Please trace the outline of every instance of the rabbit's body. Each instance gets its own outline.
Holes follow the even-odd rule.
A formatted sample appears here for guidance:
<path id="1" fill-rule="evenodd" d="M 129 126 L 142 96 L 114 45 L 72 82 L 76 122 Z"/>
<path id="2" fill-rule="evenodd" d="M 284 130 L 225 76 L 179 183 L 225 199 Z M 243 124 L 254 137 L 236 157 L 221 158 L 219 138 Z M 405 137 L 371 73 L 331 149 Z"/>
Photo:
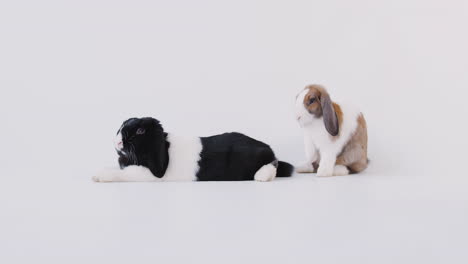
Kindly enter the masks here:
<path id="1" fill-rule="evenodd" d="M 297 118 L 304 132 L 304 139 L 306 158 L 305 164 L 297 168 L 297 172 L 313 172 L 317 171 L 317 176 L 332 176 L 345 175 L 359 172 L 366 168 L 367 164 L 367 131 L 365 119 L 359 109 L 352 105 L 348 104 L 341 104 L 333 103 L 322 86 L 312 85 L 303 90 L 298 96 L 296 100 L 296 108 Z"/>
<path id="2" fill-rule="evenodd" d="M 104 170 L 92 179 L 101 182 L 126 181 L 238 181 L 247 180 L 270 181 L 277 177 L 289 177 L 292 173 L 293 167 L 289 164 L 277 160 L 272 149 L 266 144 L 239 133 L 229 133 L 208 137 L 183 137 L 165 133 L 158 121 L 152 118 L 134 118 L 126 121 L 119 130 L 115 142 L 115 147 L 119 155 L 120 168 Z"/>

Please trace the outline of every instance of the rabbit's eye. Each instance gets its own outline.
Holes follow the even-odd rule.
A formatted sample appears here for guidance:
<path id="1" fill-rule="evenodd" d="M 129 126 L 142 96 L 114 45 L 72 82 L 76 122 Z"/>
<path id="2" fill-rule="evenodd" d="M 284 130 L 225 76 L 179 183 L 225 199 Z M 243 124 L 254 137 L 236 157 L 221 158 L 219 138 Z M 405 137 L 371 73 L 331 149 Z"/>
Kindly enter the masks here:
<path id="1" fill-rule="evenodd" d="M 315 98 L 311 98 L 310 100 L 309 98 L 309 104 L 310 104 L 314 103 L 316 99 Z"/>
<path id="2" fill-rule="evenodd" d="M 145 133 L 145 129 L 143 128 L 138 128 L 136 132 L 137 135 L 141 135 Z"/>

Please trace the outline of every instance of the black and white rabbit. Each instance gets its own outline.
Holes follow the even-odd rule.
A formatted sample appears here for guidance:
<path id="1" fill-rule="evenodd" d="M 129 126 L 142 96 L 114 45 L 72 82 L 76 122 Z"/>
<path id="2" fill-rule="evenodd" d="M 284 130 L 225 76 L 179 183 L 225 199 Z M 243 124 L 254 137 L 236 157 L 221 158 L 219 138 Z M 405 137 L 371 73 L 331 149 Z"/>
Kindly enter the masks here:
<path id="1" fill-rule="evenodd" d="M 153 181 L 238 181 L 247 180 L 270 181 L 277 177 L 291 177 L 294 167 L 286 162 L 278 161 L 272 149 L 266 144 L 239 133 L 229 133 L 208 137 L 200 137 L 186 138 L 166 133 L 159 121 L 153 118 L 145 118 L 133 118 L 126 120 L 118 131 L 115 141 L 115 147 L 119 156 L 120 169 L 107 169 L 94 176 L 93 180 L 97 182 L 130 182 Z"/>

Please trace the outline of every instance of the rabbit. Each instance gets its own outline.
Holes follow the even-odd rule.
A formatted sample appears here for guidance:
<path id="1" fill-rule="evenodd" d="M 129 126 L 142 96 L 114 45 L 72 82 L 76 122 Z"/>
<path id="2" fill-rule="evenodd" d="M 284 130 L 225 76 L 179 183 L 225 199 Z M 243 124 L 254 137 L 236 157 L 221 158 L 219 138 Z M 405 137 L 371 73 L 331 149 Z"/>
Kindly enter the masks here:
<path id="1" fill-rule="evenodd" d="M 147 117 L 145 118 L 131 118 L 125 121 L 117 132 L 114 144 L 119 157 L 118 162 L 121 168 L 105 169 L 92 178 L 95 182 L 172 181 L 241 181 L 245 180 L 270 181 L 277 177 L 290 177 L 295 168 L 287 162 L 278 161 L 272 149 L 266 144 L 239 133 L 228 133 L 207 137 L 198 137 L 186 138 L 166 133 L 157 119 Z"/>
<path id="2" fill-rule="evenodd" d="M 326 89 L 320 85 L 310 85 L 306 87 L 297 95 L 295 105 L 296 118 L 304 133 L 304 138 L 306 158 L 306 162 L 302 165 L 295 168 L 298 173 L 311 173 L 316 172 L 319 177 L 347 175 L 351 173 L 358 173 L 366 169 L 368 164 L 367 151 L 367 125 L 364 116 L 358 109 L 353 106 L 342 104 L 338 104 L 332 101 Z"/>

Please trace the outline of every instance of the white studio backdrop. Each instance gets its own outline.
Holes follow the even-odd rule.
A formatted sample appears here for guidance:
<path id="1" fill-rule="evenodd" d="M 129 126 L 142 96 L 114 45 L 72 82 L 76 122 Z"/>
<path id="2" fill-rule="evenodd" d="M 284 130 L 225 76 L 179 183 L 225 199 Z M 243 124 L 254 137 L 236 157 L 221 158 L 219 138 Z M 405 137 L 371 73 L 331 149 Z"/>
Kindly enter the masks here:
<path id="1" fill-rule="evenodd" d="M 433 1 L 204 1 L 47 1 L 0 1 L 0 134 L 3 140 L 0 155 L 2 174 L 0 213 L 12 223 L 18 220 L 14 210 L 19 206 L 26 208 L 26 199 L 37 199 L 36 190 L 29 192 L 35 185 L 44 193 L 60 189 L 62 184 L 76 183 L 78 187 L 93 184 L 90 177 L 102 167 L 117 165 L 112 139 L 121 122 L 130 117 L 152 116 L 160 120 L 168 132 L 190 135 L 206 136 L 231 131 L 239 131 L 270 144 L 280 158 L 295 164 L 303 161 L 302 133 L 294 118 L 294 97 L 307 83 L 325 84 L 334 100 L 351 102 L 360 106 L 368 121 L 370 167 L 365 174 L 386 200 L 396 198 L 453 201 L 460 213 L 458 220 L 467 220 L 465 156 L 468 145 L 466 118 L 467 114 L 468 60 L 468 2 L 463 0 Z M 346 178 L 362 183 L 364 178 Z M 16 252 L 17 247 L 9 245 L 10 252 Z M 12 197 L 21 196 L 17 205 Z M 460 237 L 449 240 L 462 243 Z M 0 237 L 0 245 L 9 243 Z M 20 217 L 35 219 L 25 213 Z M 458 232 L 467 235 L 465 227 Z"/>

